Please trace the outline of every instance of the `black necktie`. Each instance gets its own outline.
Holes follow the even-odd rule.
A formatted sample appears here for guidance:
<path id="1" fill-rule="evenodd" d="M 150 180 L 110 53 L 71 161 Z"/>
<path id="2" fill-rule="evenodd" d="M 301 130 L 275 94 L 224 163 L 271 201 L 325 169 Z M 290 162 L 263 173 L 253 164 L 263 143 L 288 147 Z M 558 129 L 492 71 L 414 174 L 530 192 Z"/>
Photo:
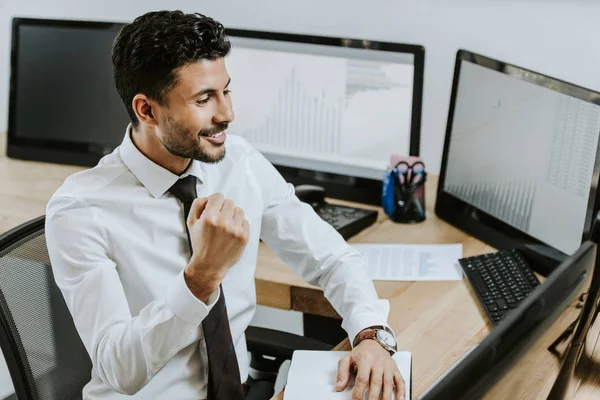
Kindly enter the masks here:
<path id="1" fill-rule="evenodd" d="M 207 351 L 209 368 L 208 369 L 208 400 L 240 400 L 244 398 L 237 359 L 231 335 L 224 294 L 221 286 L 220 295 L 218 300 L 202 323 Z M 193 200 L 197 197 L 196 186 L 196 178 L 190 175 L 185 178 L 179 180 L 168 190 L 183 203 L 185 222 L 187 220 Z M 186 230 L 191 251 L 192 251 L 190 234 L 186 224 Z"/>

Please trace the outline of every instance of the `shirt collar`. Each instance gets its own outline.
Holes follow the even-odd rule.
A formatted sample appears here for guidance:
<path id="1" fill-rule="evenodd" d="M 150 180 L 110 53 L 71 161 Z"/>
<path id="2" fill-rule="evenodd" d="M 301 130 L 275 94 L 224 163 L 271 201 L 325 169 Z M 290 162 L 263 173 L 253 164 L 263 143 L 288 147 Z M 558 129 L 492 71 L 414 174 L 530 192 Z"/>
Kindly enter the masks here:
<path id="1" fill-rule="evenodd" d="M 149 191 L 155 198 L 159 198 L 179 179 L 191 175 L 197 177 L 202 183 L 205 179 L 205 173 L 200 162 L 194 159 L 187 170 L 180 176 L 175 174 L 155 163 L 140 152 L 131 139 L 131 125 L 128 125 L 124 139 L 119 149 L 120 155 L 124 163 L 134 175 Z"/>

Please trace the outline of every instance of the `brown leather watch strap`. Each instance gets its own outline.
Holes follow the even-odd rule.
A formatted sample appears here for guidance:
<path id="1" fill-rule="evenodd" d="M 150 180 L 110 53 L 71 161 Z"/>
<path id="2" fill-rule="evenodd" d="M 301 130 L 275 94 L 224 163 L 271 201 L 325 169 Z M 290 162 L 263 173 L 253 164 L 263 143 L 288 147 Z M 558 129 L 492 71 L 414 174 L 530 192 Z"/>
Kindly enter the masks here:
<path id="1" fill-rule="evenodd" d="M 372 339 L 375 337 L 376 333 L 375 334 L 375 329 L 383 329 L 383 327 L 381 326 L 373 326 L 364 329 L 357 334 L 353 342 L 353 347 L 355 347 L 361 342 L 366 339 Z"/>

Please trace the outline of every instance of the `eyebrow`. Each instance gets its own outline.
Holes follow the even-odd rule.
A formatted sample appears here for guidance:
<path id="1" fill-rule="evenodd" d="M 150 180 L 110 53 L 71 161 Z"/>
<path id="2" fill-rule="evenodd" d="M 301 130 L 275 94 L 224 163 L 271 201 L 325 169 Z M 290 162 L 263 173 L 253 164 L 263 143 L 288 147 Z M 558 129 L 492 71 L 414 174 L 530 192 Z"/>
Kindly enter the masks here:
<path id="1" fill-rule="evenodd" d="M 194 99 L 195 98 L 211 93 L 213 93 L 217 92 L 217 90 L 212 88 L 206 88 L 201 90 L 194 95 Z M 230 77 L 225 87 L 226 88 L 228 87 L 231 81 L 231 79 Z"/>

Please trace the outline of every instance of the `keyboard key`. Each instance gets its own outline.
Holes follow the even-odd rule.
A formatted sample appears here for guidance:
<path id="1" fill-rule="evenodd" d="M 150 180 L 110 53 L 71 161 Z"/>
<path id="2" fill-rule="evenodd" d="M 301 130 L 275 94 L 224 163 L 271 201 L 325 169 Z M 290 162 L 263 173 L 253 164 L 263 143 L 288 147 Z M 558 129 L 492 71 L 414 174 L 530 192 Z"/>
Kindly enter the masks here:
<path id="1" fill-rule="evenodd" d="M 500 299 L 496 302 L 499 308 L 499 309 L 503 310 L 507 310 L 508 309 L 508 305 L 506 301 L 504 299 Z"/>
<path id="2" fill-rule="evenodd" d="M 472 279 L 475 284 L 476 288 L 479 293 L 488 291 L 487 287 L 477 272 L 473 272 L 471 275 Z"/>
<path id="3" fill-rule="evenodd" d="M 499 308 L 498 307 L 496 304 L 491 304 L 493 305 L 488 305 L 488 307 L 487 307 L 489 311 L 498 311 Z"/>

